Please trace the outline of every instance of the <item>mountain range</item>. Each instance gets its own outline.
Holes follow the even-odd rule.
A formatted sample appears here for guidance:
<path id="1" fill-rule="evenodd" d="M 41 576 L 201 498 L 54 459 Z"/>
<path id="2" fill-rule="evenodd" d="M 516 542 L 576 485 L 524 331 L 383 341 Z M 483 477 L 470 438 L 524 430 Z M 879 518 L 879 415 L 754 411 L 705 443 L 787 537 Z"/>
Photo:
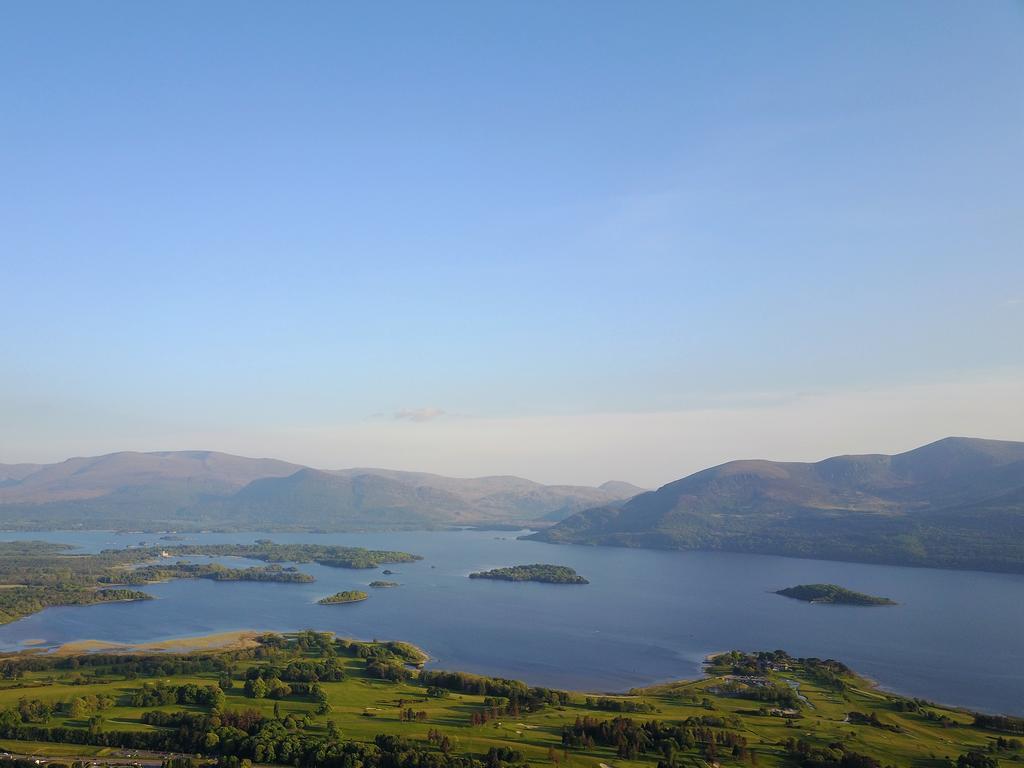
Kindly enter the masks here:
<path id="1" fill-rule="evenodd" d="M 350 530 L 429 529 L 464 525 L 541 527 L 530 538 L 544 542 L 674 549 L 716 550 L 866 562 L 1024 572 L 1024 443 L 952 437 L 904 453 L 837 456 L 813 463 L 740 460 L 703 470 L 648 492 L 627 483 L 609 482 L 599 487 L 541 484 L 509 475 L 466 479 L 383 469 L 322 470 L 273 459 L 253 459 L 209 451 L 123 452 L 50 464 L 0 465 L 0 529 L 241 530 Z"/>
<path id="2" fill-rule="evenodd" d="M 811 463 L 741 460 L 706 469 L 646 493 L 585 510 L 527 538 L 548 542 L 674 549 L 720 550 L 878 563 L 1024 572 L 1024 443 L 952 437 L 897 455 L 846 455 Z"/>
<path id="3" fill-rule="evenodd" d="M 621 482 L 609 482 L 600 487 L 544 485 L 517 477 L 500 476 L 465 479 L 381 469 L 320 470 L 273 459 L 255 459 L 208 451 L 149 452 L 120 452 L 97 457 L 75 458 L 59 463 L 0 465 L 0 528 L 16 529 L 65 528 L 173 530 L 216 528 L 344 530 L 394 528 L 426 528 L 473 524 L 510 524 L 558 520 L 583 509 L 620 500 L 644 490 Z"/>

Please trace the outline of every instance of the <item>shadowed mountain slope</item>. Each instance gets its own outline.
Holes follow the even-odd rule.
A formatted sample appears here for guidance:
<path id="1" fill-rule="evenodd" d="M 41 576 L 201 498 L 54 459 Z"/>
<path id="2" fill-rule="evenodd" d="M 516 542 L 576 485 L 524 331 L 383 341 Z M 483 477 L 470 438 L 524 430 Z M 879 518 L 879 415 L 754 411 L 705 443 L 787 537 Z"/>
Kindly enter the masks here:
<path id="1" fill-rule="evenodd" d="M 531 537 L 548 542 L 683 549 L 712 549 L 872 562 L 1024 572 L 1024 443 L 963 438 L 947 438 L 899 455 L 838 456 L 814 463 L 747 460 L 730 462 L 694 474 L 624 502 L 605 505 L 577 514 Z"/>

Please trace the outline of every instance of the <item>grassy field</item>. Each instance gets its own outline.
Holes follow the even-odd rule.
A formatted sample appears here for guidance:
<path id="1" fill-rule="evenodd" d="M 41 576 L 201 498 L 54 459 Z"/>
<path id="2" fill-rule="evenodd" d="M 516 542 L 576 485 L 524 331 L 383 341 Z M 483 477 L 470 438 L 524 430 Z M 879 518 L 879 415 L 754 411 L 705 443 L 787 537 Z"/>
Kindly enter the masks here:
<path id="1" fill-rule="evenodd" d="M 111 754 L 116 750 L 107 747 L 20 740 L 0 739 L 0 752 L 5 752 L 51 758 L 76 757 L 88 758 L 103 757 Z"/>
<path id="2" fill-rule="evenodd" d="M 246 697 L 242 685 L 249 667 L 272 663 L 277 667 L 291 659 L 321 660 L 321 650 L 300 650 L 291 645 L 270 662 L 235 655 L 231 664 L 234 686 L 226 691 L 226 710 L 258 709 L 266 718 L 280 717 L 309 715 L 310 720 L 303 733 L 327 736 L 330 719 L 346 740 L 372 742 L 378 734 L 397 734 L 429 750 L 428 731 L 439 730 L 453 741 L 453 753 L 481 756 L 492 747 L 512 747 L 529 763 L 595 768 L 652 768 L 665 758 L 654 744 L 635 757 L 623 758 L 613 745 L 563 749 L 562 730 L 584 716 L 604 721 L 623 716 L 639 723 L 655 720 L 679 724 L 690 718 L 712 717 L 726 720 L 724 728 L 745 737 L 749 754 L 740 758 L 723 749 L 711 760 L 699 746 L 675 751 L 675 766 L 735 765 L 786 766 L 800 765 L 783 746 L 790 739 L 801 739 L 815 747 L 841 743 L 846 750 L 874 757 L 884 765 L 940 768 L 970 750 L 987 751 L 1000 734 L 974 727 L 972 713 L 932 704 L 912 705 L 917 711 L 907 711 L 907 700 L 874 689 L 868 681 L 843 671 L 836 680 L 824 679 L 812 665 L 794 659 L 761 667 L 755 675 L 740 676 L 723 661 L 707 678 L 640 689 L 608 701 L 587 703 L 587 694 L 573 693 L 565 705 L 551 704 L 514 716 L 502 715 L 482 725 L 472 723 L 473 715 L 486 709 L 483 695 L 451 691 L 442 698 L 431 696 L 415 676 L 400 683 L 371 677 L 365 660 L 344 649 L 337 652 L 347 678 L 339 682 L 320 682 L 332 711 L 319 715 L 314 697 L 293 695 L 280 700 Z M 115 705 L 101 712 L 103 731 L 145 731 L 158 729 L 141 721 L 144 711 L 208 711 L 202 707 L 171 704 L 154 707 L 132 707 L 128 699 L 145 683 L 217 685 L 218 673 L 127 679 L 104 668 L 84 664 L 76 670 L 53 668 L 26 672 L 21 678 L 0 680 L 0 711 L 18 708 L 20 699 L 31 699 L 57 706 L 47 726 L 86 729 L 88 720 L 72 718 L 65 705 L 77 697 L 93 695 L 113 698 Z M 103 754 L 102 748 L 61 744 L 20 743 L 5 738 L 0 747 L 18 753 L 89 756 Z M 797 691 L 802 698 L 793 709 L 774 703 L 743 698 L 727 688 L 738 685 L 745 691 L 762 687 Z M 994 755 L 1004 765 L 1024 764 L 1024 753 L 1013 747 Z M 410 708 L 425 715 L 412 723 L 401 717 Z M 851 721 L 851 712 L 875 716 L 871 722 Z M 607 706 L 633 707 L 637 713 L 609 711 Z"/>

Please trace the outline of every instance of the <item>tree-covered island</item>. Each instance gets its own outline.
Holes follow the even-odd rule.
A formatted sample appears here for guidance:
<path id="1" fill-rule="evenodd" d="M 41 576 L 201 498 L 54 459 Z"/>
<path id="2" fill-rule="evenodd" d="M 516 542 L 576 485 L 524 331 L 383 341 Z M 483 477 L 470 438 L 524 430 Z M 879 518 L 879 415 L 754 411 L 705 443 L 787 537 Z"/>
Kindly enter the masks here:
<path id="1" fill-rule="evenodd" d="M 369 586 L 373 588 L 391 588 L 401 586 L 398 582 L 393 581 L 379 580 L 374 581 L 370 582 Z"/>
<path id="2" fill-rule="evenodd" d="M 565 566 L 546 564 L 531 564 L 499 568 L 469 574 L 470 579 L 486 579 L 510 581 L 530 581 L 557 584 L 589 584 L 588 580 L 581 576 L 572 568 Z"/>
<path id="3" fill-rule="evenodd" d="M 422 558 L 409 553 L 330 545 L 298 544 L 278 544 L 269 540 L 259 540 L 251 544 L 167 544 L 162 547 L 133 547 L 106 550 L 96 553 L 76 554 L 70 545 L 33 541 L 0 542 L 0 624 L 4 624 L 53 606 L 94 604 L 102 602 L 150 599 L 145 593 L 121 588 L 180 578 L 201 578 L 216 581 L 268 581 L 286 583 L 308 583 L 315 579 L 288 563 L 315 563 L 328 567 L 352 569 L 373 569 L 385 564 L 414 562 Z M 233 568 L 217 563 L 193 563 L 175 558 L 196 557 L 239 557 L 263 561 L 265 566 Z"/>
<path id="4" fill-rule="evenodd" d="M 323 598 L 316 602 L 321 605 L 331 605 L 358 602 L 368 599 L 368 593 L 357 590 L 350 590 L 348 591 L 342 591 Z"/>
<path id="5" fill-rule="evenodd" d="M 885 597 L 879 597 L 853 591 L 834 584 L 810 584 L 808 585 L 799 585 L 775 591 L 776 594 L 811 603 L 869 606 L 896 605 L 895 601 Z"/>

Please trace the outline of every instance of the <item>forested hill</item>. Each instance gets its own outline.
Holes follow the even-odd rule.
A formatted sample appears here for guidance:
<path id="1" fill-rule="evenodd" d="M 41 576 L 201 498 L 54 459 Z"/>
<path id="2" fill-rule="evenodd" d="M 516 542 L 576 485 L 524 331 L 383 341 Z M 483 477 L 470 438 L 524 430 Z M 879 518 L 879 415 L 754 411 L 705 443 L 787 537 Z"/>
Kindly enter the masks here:
<path id="1" fill-rule="evenodd" d="M 758 460 L 736 461 L 707 469 L 621 503 L 607 504 L 585 511 L 531 537 L 550 542 L 679 549 L 723 550 L 854 561 L 1001 571 L 1024 572 L 1024 443 L 964 438 L 948 438 L 899 455 L 838 456 L 814 463 L 786 463 Z"/>
<path id="2" fill-rule="evenodd" d="M 216 528 L 262 530 L 300 529 L 343 530 L 394 528 L 432 528 L 455 524 L 517 524 L 537 520 L 558 520 L 586 508 L 625 498 L 643 490 L 615 481 L 599 487 L 547 485 L 516 477 L 449 478 L 437 475 L 381 469 L 318 470 L 273 459 L 254 459 L 207 451 L 149 453 L 124 452 L 45 465 L 0 465 L 0 529 L 80 528 L 170 530 Z"/>

